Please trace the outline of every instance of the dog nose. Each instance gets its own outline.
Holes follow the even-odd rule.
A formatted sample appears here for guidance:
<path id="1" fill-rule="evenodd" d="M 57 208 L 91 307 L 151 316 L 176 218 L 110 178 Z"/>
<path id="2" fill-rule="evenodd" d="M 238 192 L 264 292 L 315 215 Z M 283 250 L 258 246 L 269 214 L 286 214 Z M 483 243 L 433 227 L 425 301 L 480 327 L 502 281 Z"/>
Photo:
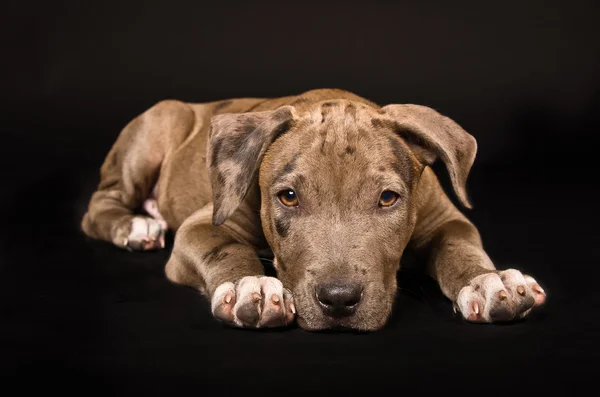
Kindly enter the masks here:
<path id="1" fill-rule="evenodd" d="M 317 287 L 316 292 L 316 296 L 322 308 L 325 313 L 335 317 L 342 317 L 351 315 L 362 298 L 362 287 L 355 284 L 327 284 Z"/>

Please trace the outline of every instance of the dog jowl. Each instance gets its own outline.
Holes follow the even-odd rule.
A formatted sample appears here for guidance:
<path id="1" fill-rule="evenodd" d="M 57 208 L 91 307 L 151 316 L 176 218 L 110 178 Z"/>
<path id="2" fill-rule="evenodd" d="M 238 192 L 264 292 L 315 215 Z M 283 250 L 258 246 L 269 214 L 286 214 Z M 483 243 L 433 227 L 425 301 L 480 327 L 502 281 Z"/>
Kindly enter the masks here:
<path id="1" fill-rule="evenodd" d="M 438 159 L 445 164 L 454 192 L 464 207 L 471 208 L 465 186 L 477 150 L 476 141 L 454 121 L 425 106 L 397 105 L 378 106 L 344 90 L 314 90 L 295 97 L 267 99 L 241 99 L 194 105 L 175 102 L 160 103 L 126 126 L 103 166 L 101 183 L 82 222 L 85 233 L 129 249 L 159 249 L 163 244 L 152 244 L 168 226 L 176 231 L 175 244 L 165 272 L 171 281 L 196 288 L 209 297 L 214 317 L 233 326 L 254 328 L 289 325 L 295 318 L 304 329 L 317 330 L 341 327 L 362 330 L 376 330 L 386 325 L 396 293 L 396 274 L 404 250 L 415 250 L 425 261 L 425 267 L 464 318 L 473 322 L 496 322 L 521 318 L 545 301 L 545 292 L 535 280 L 515 269 L 497 270 L 485 252 L 478 231 L 445 194 L 430 167 Z M 271 250 L 278 278 L 266 277 L 257 252 Z M 145 214 L 133 213 L 138 206 L 153 209 Z"/>

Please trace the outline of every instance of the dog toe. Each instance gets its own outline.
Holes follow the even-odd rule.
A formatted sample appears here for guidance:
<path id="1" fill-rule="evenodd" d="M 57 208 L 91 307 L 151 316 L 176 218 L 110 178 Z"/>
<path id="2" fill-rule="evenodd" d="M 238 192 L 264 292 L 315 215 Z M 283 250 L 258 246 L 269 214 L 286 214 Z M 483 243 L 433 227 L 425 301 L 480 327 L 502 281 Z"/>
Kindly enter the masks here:
<path id="1" fill-rule="evenodd" d="M 258 323 L 260 319 L 260 298 L 255 296 L 256 301 L 248 301 L 240 305 L 236 308 L 235 315 L 244 326 L 251 327 L 255 327 Z"/>
<path id="2" fill-rule="evenodd" d="M 533 293 L 534 303 L 535 306 L 539 306 L 545 303 L 546 298 L 546 294 L 544 290 L 537 282 L 533 277 L 526 275 L 524 277 L 527 284 Z"/>
<path id="3" fill-rule="evenodd" d="M 263 312 L 261 317 L 260 326 L 263 327 L 276 327 L 286 325 L 293 319 L 293 312 L 290 318 L 290 306 L 292 298 L 291 293 L 283 287 L 282 283 L 278 279 L 270 277 L 261 277 L 260 281 L 263 294 L 265 297 L 263 305 Z"/>
<path id="4" fill-rule="evenodd" d="M 214 316 L 218 319 L 225 322 L 230 323 L 234 322 L 233 308 L 236 302 L 235 284 L 229 282 L 221 284 L 215 291 L 211 303 L 211 310 Z"/>

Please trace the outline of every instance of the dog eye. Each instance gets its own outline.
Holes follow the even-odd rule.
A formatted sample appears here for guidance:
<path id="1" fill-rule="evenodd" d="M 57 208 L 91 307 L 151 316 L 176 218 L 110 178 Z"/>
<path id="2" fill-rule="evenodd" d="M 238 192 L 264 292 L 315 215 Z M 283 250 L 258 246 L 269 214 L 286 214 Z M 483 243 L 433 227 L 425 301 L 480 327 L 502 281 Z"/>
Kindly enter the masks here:
<path id="1" fill-rule="evenodd" d="M 379 206 L 382 207 L 389 207 L 396 203 L 399 197 L 400 196 L 396 193 L 391 191 L 385 191 L 381 193 L 379 201 Z"/>
<path id="2" fill-rule="evenodd" d="M 298 204 L 298 200 L 296 194 L 293 190 L 289 189 L 288 190 L 284 190 L 278 193 L 279 200 L 286 206 L 290 207 L 297 206 Z"/>

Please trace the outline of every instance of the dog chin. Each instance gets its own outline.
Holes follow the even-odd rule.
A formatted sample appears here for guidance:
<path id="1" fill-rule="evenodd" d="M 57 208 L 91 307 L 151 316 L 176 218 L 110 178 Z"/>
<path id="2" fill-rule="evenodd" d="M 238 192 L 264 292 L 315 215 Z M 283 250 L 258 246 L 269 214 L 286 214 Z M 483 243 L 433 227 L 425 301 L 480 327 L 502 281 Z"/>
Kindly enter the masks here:
<path id="1" fill-rule="evenodd" d="M 309 318 L 301 316 L 298 316 L 297 323 L 301 328 L 307 331 L 316 332 L 372 332 L 377 331 L 384 327 L 387 321 L 365 321 L 358 316 L 354 316 L 338 319 L 330 318 L 323 316 Z"/>
<path id="2" fill-rule="evenodd" d="M 391 313 L 392 304 L 381 305 L 381 302 L 387 302 L 388 300 L 383 298 L 375 301 L 371 299 L 362 301 L 357 311 L 352 315 L 345 317 L 337 318 L 329 316 L 323 313 L 312 294 L 306 293 L 313 288 L 297 288 L 294 290 L 295 302 L 298 311 L 297 316 L 297 324 L 303 329 L 307 331 L 328 331 L 337 332 L 342 331 L 367 332 L 378 331 L 384 327 Z"/>

